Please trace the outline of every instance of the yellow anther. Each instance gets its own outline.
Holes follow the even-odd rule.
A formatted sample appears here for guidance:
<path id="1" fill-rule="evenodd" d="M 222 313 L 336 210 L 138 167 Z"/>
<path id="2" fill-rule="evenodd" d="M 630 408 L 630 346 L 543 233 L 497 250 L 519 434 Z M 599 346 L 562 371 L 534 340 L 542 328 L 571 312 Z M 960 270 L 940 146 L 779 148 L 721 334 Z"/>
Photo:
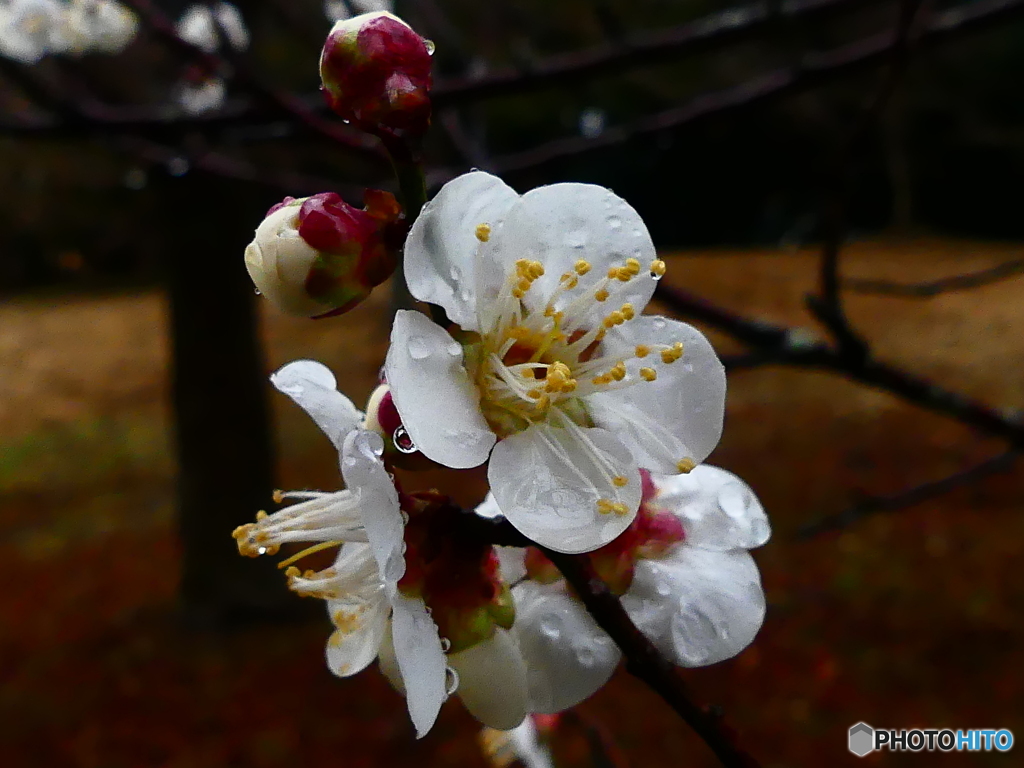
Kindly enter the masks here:
<path id="1" fill-rule="evenodd" d="M 521 377 L 525 379 L 535 380 L 536 376 L 534 369 L 530 368 L 525 368 L 520 371 Z"/>
<path id="2" fill-rule="evenodd" d="M 649 346 L 641 344 L 636 346 L 635 351 L 635 356 L 638 358 L 643 358 L 650 354 L 651 350 Z"/>
<path id="3" fill-rule="evenodd" d="M 610 313 L 604 318 L 603 323 L 604 327 L 609 328 L 624 323 L 626 318 L 620 310 L 617 310 Z"/>
<path id="4" fill-rule="evenodd" d="M 515 263 L 517 274 L 521 275 L 525 272 L 529 265 L 530 261 L 526 259 L 519 259 Z"/>
<path id="5" fill-rule="evenodd" d="M 684 351 L 684 346 L 682 342 L 676 341 L 672 348 L 675 355 L 677 359 L 682 358 Z"/>
<path id="6" fill-rule="evenodd" d="M 682 458 L 677 464 L 677 468 L 680 473 L 690 473 L 696 466 L 696 464 L 692 458 Z"/>
<path id="7" fill-rule="evenodd" d="M 626 321 L 633 319 L 635 315 L 635 311 L 633 305 L 629 303 L 622 304 L 620 311 Z"/>
<path id="8" fill-rule="evenodd" d="M 608 514 L 614 511 L 614 503 L 609 500 L 601 498 L 597 500 L 596 505 L 598 513 L 603 514 Z"/>
<path id="9" fill-rule="evenodd" d="M 612 511 L 619 516 L 623 516 L 627 515 L 629 511 L 627 506 L 623 502 L 618 502 L 612 505 Z"/>
<path id="10" fill-rule="evenodd" d="M 619 267 L 613 267 L 608 268 L 607 277 L 610 279 L 615 279 L 618 275 L 619 271 Z"/>
<path id="11" fill-rule="evenodd" d="M 566 272 L 561 275 L 559 279 L 560 282 L 566 282 L 570 280 L 574 277 L 574 274 L 570 272 Z"/>
<path id="12" fill-rule="evenodd" d="M 482 223 L 475 228 L 475 235 L 480 242 L 488 242 L 492 232 L 490 225 Z"/>
<path id="13" fill-rule="evenodd" d="M 628 267 L 620 267 L 616 273 L 615 278 L 622 282 L 628 282 L 634 277 L 634 273 L 632 273 Z"/>
<path id="14" fill-rule="evenodd" d="M 261 521 L 267 518 L 269 514 L 264 510 L 259 510 L 256 514 L 255 518 L 257 522 Z"/>
<path id="15" fill-rule="evenodd" d="M 535 388 L 527 392 L 528 397 L 532 399 L 538 399 L 542 397 L 543 391 L 539 389 Z"/>
<path id="16" fill-rule="evenodd" d="M 528 268 L 528 273 L 531 278 L 535 280 L 538 279 L 545 274 L 544 266 L 538 261 L 532 261 Z"/>
<path id="17" fill-rule="evenodd" d="M 588 273 L 591 269 L 591 265 L 587 260 L 580 259 L 575 263 L 574 268 L 575 272 L 579 275 L 582 276 Z"/>
<path id="18" fill-rule="evenodd" d="M 360 618 L 357 612 L 338 610 L 332 615 L 332 622 L 338 630 L 344 634 L 348 634 L 357 631 L 361 626 Z"/>
<path id="19" fill-rule="evenodd" d="M 650 267 L 650 271 L 652 275 L 659 277 L 663 276 L 667 270 L 667 266 L 665 262 L 659 259 L 651 262 Z"/>
<path id="20" fill-rule="evenodd" d="M 601 342 L 605 338 L 606 334 L 606 329 L 602 328 L 598 330 L 595 336 L 595 342 Z"/>
<path id="21" fill-rule="evenodd" d="M 273 500 L 275 504 L 281 504 L 285 500 L 283 491 L 279 490 L 274 490 L 272 496 Z"/>
<path id="22" fill-rule="evenodd" d="M 608 290 L 602 288 L 595 291 L 594 298 L 599 302 L 603 302 L 608 299 L 609 295 Z"/>
<path id="23" fill-rule="evenodd" d="M 630 272 L 634 276 L 639 274 L 641 267 L 640 263 L 637 259 L 633 258 L 628 258 L 625 263 L 626 264 L 625 269 Z"/>
<path id="24" fill-rule="evenodd" d="M 577 287 L 579 282 L 578 277 L 572 275 L 571 279 L 566 281 L 565 285 L 567 289 L 571 290 Z"/>
<path id="25" fill-rule="evenodd" d="M 516 287 L 520 291 L 524 293 L 530 289 L 532 282 L 529 278 L 523 277 L 518 283 Z"/>
<path id="26" fill-rule="evenodd" d="M 657 376 L 657 372 L 652 368 L 648 367 L 644 367 L 639 370 L 640 377 L 649 382 L 656 380 Z"/>
<path id="27" fill-rule="evenodd" d="M 517 288 L 512 290 L 513 297 L 517 299 L 523 299 L 525 292 Z"/>
<path id="28" fill-rule="evenodd" d="M 296 578 L 300 576 L 300 570 L 294 566 L 290 566 L 285 570 L 284 574 L 287 578 L 292 579 Z"/>
<path id="29" fill-rule="evenodd" d="M 628 479 L 623 476 L 617 476 L 613 478 L 613 484 L 617 487 L 625 487 L 628 483 Z"/>
<path id="30" fill-rule="evenodd" d="M 625 378 L 627 371 L 625 364 L 620 361 L 608 372 L 616 381 L 620 381 Z"/>
<path id="31" fill-rule="evenodd" d="M 613 380 L 611 376 L 607 374 L 602 374 L 592 379 L 592 383 L 595 385 L 602 385 L 610 383 Z"/>
<path id="32" fill-rule="evenodd" d="M 550 398 L 548 394 L 543 394 L 537 401 L 535 404 L 535 410 L 542 411 L 548 408 L 550 404 Z"/>
<path id="33" fill-rule="evenodd" d="M 254 524 L 246 524 L 241 526 L 236 527 L 232 533 L 232 537 L 237 540 L 248 537 L 250 531 L 255 527 Z"/>

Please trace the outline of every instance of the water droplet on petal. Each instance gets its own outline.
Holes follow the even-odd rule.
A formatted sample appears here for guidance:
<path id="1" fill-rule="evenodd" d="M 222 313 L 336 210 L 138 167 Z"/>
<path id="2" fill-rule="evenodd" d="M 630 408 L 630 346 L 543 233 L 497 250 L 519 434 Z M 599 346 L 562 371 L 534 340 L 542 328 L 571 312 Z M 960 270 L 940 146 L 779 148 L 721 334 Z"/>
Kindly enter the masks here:
<path id="1" fill-rule="evenodd" d="M 587 240 L 587 232 L 583 229 L 576 229 L 567 233 L 564 238 L 564 242 L 567 247 L 578 249 L 585 247 Z"/>
<path id="2" fill-rule="evenodd" d="M 552 640 L 558 640 L 561 635 L 561 620 L 556 614 L 550 614 L 541 619 L 539 626 L 540 632 L 545 636 Z"/>
<path id="3" fill-rule="evenodd" d="M 693 373 L 694 371 L 694 367 L 691 363 L 686 363 L 683 367 L 686 372 L 689 373 Z"/>
<path id="4" fill-rule="evenodd" d="M 443 652 L 448 653 L 451 647 L 451 641 L 445 637 L 440 638 L 441 647 Z"/>
<path id="5" fill-rule="evenodd" d="M 654 272 L 650 272 L 650 276 L 653 280 L 657 281 L 661 279 L 664 275 Z"/>
<path id="6" fill-rule="evenodd" d="M 456 266 L 452 266 L 450 270 L 450 275 L 452 280 L 457 282 L 461 280 L 462 274 L 460 269 Z"/>
<path id="7" fill-rule="evenodd" d="M 257 288 L 253 291 L 256 293 L 254 294 L 258 296 L 262 295 L 260 290 Z"/>
<path id="8" fill-rule="evenodd" d="M 448 354 L 453 357 L 459 357 L 462 353 L 462 346 L 454 341 L 448 344 L 447 349 Z"/>
<path id="9" fill-rule="evenodd" d="M 666 321 L 662 318 L 658 317 L 653 320 L 652 325 L 655 330 L 663 330 L 666 326 Z"/>
<path id="10" fill-rule="evenodd" d="M 267 548 L 262 546 L 259 546 L 257 550 L 258 554 L 261 555 L 265 554 L 267 552 Z"/>
<path id="11" fill-rule="evenodd" d="M 400 452 L 408 454 L 414 453 L 418 450 L 404 425 L 400 425 L 394 432 L 392 436 L 392 440 L 397 450 Z"/>
<path id="12" fill-rule="evenodd" d="M 356 466 L 359 460 L 352 456 L 350 456 L 344 459 L 344 464 L 351 467 Z"/>
<path id="13" fill-rule="evenodd" d="M 577 659 L 581 665 L 588 668 L 594 666 L 596 659 L 596 655 L 593 649 L 589 647 L 582 647 L 577 649 Z"/>
<path id="14" fill-rule="evenodd" d="M 431 57 L 435 53 L 436 47 L 435 43 L 431 40 L 425 38 L 424 43 L 427 52 Z"/>
<path id="15" fill-rule="evenodd" d="M 609 217 L 607 221 L 610 228 L 614 230 L 621 228 L 622 224 L 621 218 L 613 215 Z"/>
<path id="16" fill-rule="evenodd" d="M 408 350 L 409 354 L 413 359 L 420 360 L 430 357 L 431 349 L 427 339 L 421 336 L 412 336 L 408 342 Z"/>
<path id="17" fill-rule="evenodd" d="M 459 684 L 459 677 L 457 672 L 451 667 L 446 667 L 445 674 L 446 672 L 446 695 L 451 696 L 457 691 Z"/>
<path id="18" fill-rule="evenodd" d="M 671 586 L 667 582 L 663 581 L 659 581 L 656 586 L 655 590 L 658 595 L 662 597 L 668 597 L 671 593 Z"/>

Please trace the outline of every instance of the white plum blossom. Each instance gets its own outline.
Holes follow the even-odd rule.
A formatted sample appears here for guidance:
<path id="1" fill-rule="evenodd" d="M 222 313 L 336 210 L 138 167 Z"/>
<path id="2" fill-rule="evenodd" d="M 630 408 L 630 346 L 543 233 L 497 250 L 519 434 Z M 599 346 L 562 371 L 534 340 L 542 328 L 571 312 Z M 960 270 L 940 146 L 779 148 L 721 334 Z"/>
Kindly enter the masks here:
<path id="1" fill-rule="evenodd" d="M 35 64 L 46 55 L 65 54 L 78 56 L 89 53 L 115 54 L 124 49 L 136 35 L 139 21 L 133 12 L 113 0 L 71 0 L 67 3 L 56 0 L 0 0 L 0 55 L 25 64 Z"/>
<path id="2" fill-rule="evenodd" d="M 493 175 L 474 171 L 449 182 L 424 209 L 409 232 L 405 253 L 405 273 L 413 296 L 441 307 L 459 328 L 450 333 L 417 311 L 396 314 L 385 371 L 402 422 L 420 453 L 451 468 L 470 468 L 489 460 L 488 479 L 499 509 L 516 528 L 538 543 L 561 552 L 575 553 L 594 550 L 616 538 L 634 519 L 641 497 L 640 468 L 661 474 L 685 472 L 702 462 L 721 435 L 725 390 L 725 370 L 706 338 L 695 328 L 677 321 L 641 314 L 664 270 L 642 219 L 626 202 L 604 188 L 583 184 L 559 184 L 538 188 L 521 196 Z"/>
<path id="3" fill-rule="evenodd" d="M 226 83 L 223 78 L 212 76 L 193 83 L 183 79 L 176 87 L 174 94 L 174 101 L 189 115 L 196 115 L 219 108 L 223 105 L 226 94 Z"/>
<path id="4" fill-rule="evenodd" d="M 376 12 L 394 12 L 394 0 L 349 0 L 356 14 L 362 14 Z M 333 22 L 349 19 L 353 16 L 344 0 L 325 0 L 323 7 L 325 16 Z"/>
<path id="5" fill-rule="evenodd" d="M 660 554 L 643 556 L 636 560 L 632 582 L 620 599 L 631 619 L 667 659 L 682 667 L 706 666 L 733 657 L 750 644 L 763 623 L 766 607 L 758 569 L 747 549 L 763 545 L 770 536 L 770 527 L 762 506 L 748 485 L 730 472 L 704 464 L 687 475 L 652 477 L 657 494 L 643 501 L 651 511 L 673 514 L 681 523 L 684 539 Z M 622 655 L 610 638 L 594 621 L 561 580 L 547 584 L 523 578 L 513 589 L 517 615 L 512 630 L 528 670 L 530 712 L 555 713 L 575 705 L 597 691 L 610 677 Z M 502 563 L 510 579 L 524 573 L 521 553 L 517 559 L 509 549 Z M 493 500 L 488 500 L 479 511 L 489 517 L 494 514 Z"/>
<path id="6" fill-rule="evenodd" d="M 0 56 L 25 64 L 34 64 L 49 54 L 61 52 L 66 49 L 66 42 L 62 33 L 62 22 L 63 6 L 56 0 L 10 0 L 0 3 Z"/>
<path id="7" fill-rule="evenodd" d="M 231 3 L 221 2 L 212 7 L 205 5 L 191 5 L 176 24 L 176 30 L 179 37 L 208 53 L 214 53 L 219 47 L 218 27 L 223 34 L 229 46 L 237 50 L 243 50 L 249 46 L 249 34 L 238 8 Z"/>
<path id="8" fill-rule="evenodd" d="M 138 20 L 133 12 L 113 0 L 71 0 L 64 13 L 63 34 L 67 41 L 68 52 L 79 55 L 92 52 L 111 54 L 116 54 L 123 50 L 134 38 L 138 30 Z"/>
<path id="9" fill-rule="evenodd" d="M 384 447 L 379 435 L 361 428 L 362 413 L 337 389 L 333 374 L 321 364 L 303 359 L 285 366 L 272 376 L 272 384 L 304 409 L 338 449 L 346 489 L 335 493 L 296 492 L 281 494 L 281 498 L 301 501 L 235 531 L 241 553 L 252 555 L 276 552 L 282 543 L 294 541 L 342 544 L 334 564 L 323 571 L 300 574 L 297 568 L 289 569 L 289 586 L 299 594 L 325 598 L 335 630 L 326 647 L 327 666 L 338 676 L 350 676 L 364 669 L 380 654 L 394 659 L 418 737 L 429 731 L 446 696 L 447 667 L 438 631 L 421 598 L 406 596 L 396 586 L 404 573 L 403 540 L 404 523 L 396 489 L 380 457 Z"/>

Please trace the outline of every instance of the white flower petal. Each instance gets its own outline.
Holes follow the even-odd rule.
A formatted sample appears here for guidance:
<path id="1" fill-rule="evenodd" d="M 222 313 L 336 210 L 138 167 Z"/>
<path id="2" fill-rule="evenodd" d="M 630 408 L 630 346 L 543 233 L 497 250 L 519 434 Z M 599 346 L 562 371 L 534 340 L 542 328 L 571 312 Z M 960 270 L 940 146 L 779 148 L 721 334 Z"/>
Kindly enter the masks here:
<path id="1" fill-rule="evenodd" d="M 399 592 L 392 598 L 393 614 L 391 624 L 395 658 L 400 672 L 410 715 L 419 739 L 430 730 L 446 697 L 446 663 L 437 627 L 428 613 L 422 599 L 408 597 Z"/>
<path id="2" fill-rule="evenodd" d="M 366 535 L 378 565 L 380 575 L 390 594 L 394 593 L 398 581 L 405 573 L 405 563 L 402 550 L 404 527 L 397 490 L 380 457 L 384 448 L 382 439 L 378 434 L 362 430 L 353 430 L 347 437 L 343 446 L 341 466 L 346 486 L 358 495 L 359 509 Z"/>
<path id="3" fill-rule="evenodd" d="M 606 430 L 577 428 L 575 432 L 545 424 L 534 424 L 524 431 L 503 439 L 495 446 L 488 468 L 488 479 L 495 499 L 508 521 L 533 541 L 560 552 L 575 553 L 591 551 L 610 542 L 625 530 L 634 518 L 641 498 L 641 483 L 635 460 L 614 435 Z M 599 499 L 625 504 L 627 514 L 598 512 Z M 615 477 L 626 478 L 626 485 L 620 488 L 612 482 Z"/>
<path id="4" fill-rule="evenodd" d="M 479 406 L 479 394 L 463 366 L 463 349 L 446 331 L 419 312 L 400 310 L 395 317 L 385 369 L 393 400 L 405 427 L 418 450 L 432 460 L 451 468 L 469 468 L 485 462 L 496 438 L 484 418 Z"/>
<path id="5" fill-rule="evenodd" d="M 337 390 L 335 377 L 326 366 L 311 360 L 298 360 L 285 365 L 270 376 L 271 383 L 280 391 L 288 396 L 307 413 L 328 437 L 339 452 L 343 449 L 345 437 L 361 423 L 362 415 L 349 399 Z"/>
<path id="6" fill-rule="evenodd" d="M 527 673 L 523 660 L 515 643 L 507 631 L 497 626 L 494 636 L 465 650 L 449 655 L 448 661 L 459 677 L 458 695 L 469 712 L 484 725 L 499 730 L 509 730 L 519 725 L 527 715 Z"/>
<path id="7" fill-rule="evenodd" d="M 405 247 L 404 270 L 409 289 L 415 298 L 444 307 L 450 319 L 465 329 L 477 331 L 476 288 L 478 277 L 483 285 L 498 288 L 505 279 L 502 269 L 486 269 L 487 263 L 477 258 L 481 243 L 476 234 L 478 225 L 486 224 L 496 231 L 507 212 L 520 196 L 497 177 L 478 171 L 462 175 L 444 185 L 433 200 L 426 205 L 409 231 Z"/>
<path id="8" fill-rule="evenodd" d="M 512 631 L 526 665 L 530 712 L 555 713 L 576 705 L 594 693 L 608 681 L 617 666 L 621 654 L 612 640 L 594 621 L 578 601 L 566 593 L 560 584 L 543 585 L 527 580 L 513 589 L 517 615 Z"/>
<path id="9" fill-rule="evenodd" d="M 541 742 L 532 718 L 526 718 L 521 725 L 514 729 L 509 735 L 514 753 L 525 768 L 555 768 L 549 749 Z"/>
<path id="10" fill-rule="evenodd" d="M 668 557 L 658 560 L 642 560 L 638 563 L 633 584 L 622 602 L 637 624 L 660 650 L 682 666 L 705 666 L 733 657 L 750 644 L 763 623 L 766 607 L 758 570 L 751 556 L 744 550 L 717 552 L 683 545 L 675 549 Z"/>
<path id="11" fill-rule="evenodd" d="M 683 522 L 687 545 L 712 550 L 749 549 L 761 546 L 770 538 L 771 530 L 765 511 L 751 488 L 740 478 L 728 471 L 705 463 L 687 474 L 653 477 L 659 492 L 654 505 L 676 514 Z"/>
<path id="12" fill-rule="evenodd" d="M 336 627 L 326 646 L 326 657 L 328 666 L 333 673 L 340 677 L 351 676 L 365 669 L 378 655 L 387 625 L 389 603 L 381 589 L 368 600 L 353 599 L 349 597 L 328 601 L 328 610 Z"/>
<path id="13" fill-rule="evenodd" d="M 679 460 L 689 459 L 698 464 L 710 454 L 720 439 L 723 423 L 726 383 L 724 367 L 709 342 L 700 331 L 688 324 L 655 316 L 641 316 L 611 330 L 605 340 L 604 354 L 614 357 L 617 353 L 625 359 L 631 358 L 637 345 L 646 345 L 684 343 L 683 358 L 666 366 L 651 353 L 652 365 L 657 370 L 657 379 L 614 392 L 592 394 L 585 399 L 595 424 L 616 433 L 631 449 L 642 467 L 661 474 L 677 474 Z"/>
<path id="14" fill-rule="evenodd" d="M 603 276 L 611 266 L 621 267 L 629 257 L 639 260 L 642 272 L 628 283 L 613 285 L 615 307 L 593 302 L 589 324 L 597 324 L 608 311 L 628 301 L 639 314 L 653 295 L 656 282 L 648 272 L 650 263 L 656 259 L 656 251 L 646 227 L 638 213 L 621 198 L 605 188 L 589 184 L 563 183 L 536 188 L 523 195 L 507 214 L 503 227 L 493 235 L 494 259 L 503 266 L 506 274 L 514 273 L 514 264 L 519 259 L 538 260 L 544 267 L 545 272 L 525 295 L 523 302 L 531 311 L 543 311 L 562 274 L 572 272 L 577 260 L 584 259 L 591 264 L 590 281 Z M 561 295 L 555 306 L 560 310 L 578 294 L 574 290 Z"/>

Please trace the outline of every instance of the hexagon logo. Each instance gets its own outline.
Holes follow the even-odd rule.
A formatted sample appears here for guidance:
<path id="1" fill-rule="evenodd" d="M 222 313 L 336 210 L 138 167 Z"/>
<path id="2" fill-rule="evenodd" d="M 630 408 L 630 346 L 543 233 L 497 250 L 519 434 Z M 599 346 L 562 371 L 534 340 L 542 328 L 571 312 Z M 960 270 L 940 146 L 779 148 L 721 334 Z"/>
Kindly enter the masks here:
<path id="1" fill-rule="evenodd" d="M 865 723 L 861 722 L 850 727 L 848 734 L 848 747 L 850 752 L 859 757 L 863 757 L 874 750 L 874 729 Z"/>

